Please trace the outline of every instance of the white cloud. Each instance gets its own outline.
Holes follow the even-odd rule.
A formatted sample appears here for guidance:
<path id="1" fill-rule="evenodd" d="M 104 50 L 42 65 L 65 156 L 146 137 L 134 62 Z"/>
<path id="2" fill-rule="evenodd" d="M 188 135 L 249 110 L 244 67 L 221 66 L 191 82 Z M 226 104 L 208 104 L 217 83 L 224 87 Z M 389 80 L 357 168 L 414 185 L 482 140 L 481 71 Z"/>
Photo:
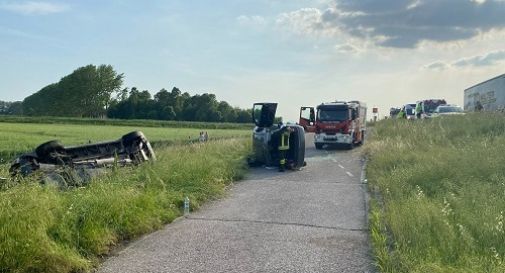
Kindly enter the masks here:
<path id="1" fill-rule="evenodd" d="M 505 50 L 498 50 L 500 51 L 496 51 L 488 53 L 484 55 L 480 55 L 461 59 L 453 63 L 452 65 L 458 67 L 462 67 L 475 66 L 473 67 L 482 66 L 491 66 L 502 62 L 505 61 Z"/>
<path id="2" fill-rule="evenodd" d="M 356 46 L 352 44 L 347 43 L 345 44 L 339 44 L 335 46 L 335 48 L 338 53 L 345 54 L 355 54 L 360 52 L 362 50 Z"/>
<path id="3" fill-rule="evenodd" d="M 305 8 L 294 11 L 280 14 L 277 17 L 276 23 L 278 27 L 291 31 L 298 34 L 320 34 L 325 31 L 325 27 L 322 21 L 322 14 L 320 10 L 315 8 Z"/>
<path id="4" fill-rule="evenodd" d="M 257 15 L 250 16 L 246 15 L 241 15 L 236 18 L 237 22 L 241 25 L 244 26 L 261 27 L 266 25 L 268 23 L 267 22 L 264 17 Z"/>
<path id="5" fill-rule="evenodd" d="M 505 50 L 500 50 L 496 51 L 493 51 L 486 54 L 480 55 L 464 58 L 450 62 L 438 61 L 428 65 L 422 67 L 429 70 L 444 70 L 450 68 L 480 67 L 487 67 L 497 65 L 505 62 Z"/>
<path id="6" fill-rule="evenodd" d="M 437 61 L 430 64 L 424 66 L 423 68 L 428 70 L 432 70 L 439 71 L 448 69 L 450 66 L 451 65 L 441 61 Z"/>
<path id="7" fill-rule="evenodd" d="M 321 10 L 313 8 L 306 8 L 280 15 L 278 21 L 283 24 L 292 26 L 296 32 L 312 34 L 324 31 L 324 33 L 344 33 L 355 38 L 370 41 L 379 46 L 395 48 L 413 48 L 425 41 L 431 41 L 439 43 L 468 40 L 481 34 L 497 29 L 505 29 L 505 1 L 501 0 L 368 0 L 334 0 L 332 5 L 325 10 Z"/>
<path id="8" fill-rule="evenodd" d="M 68 6 L 64 4 L 36 1 L 28 1 L 26 2 L 16 3 L 10 2 L 12 3 L 6 3 L 0 4 L 0 9 L 26 15 L 44 15 L 56 13 L 60 13 L 68 10 Z"/>

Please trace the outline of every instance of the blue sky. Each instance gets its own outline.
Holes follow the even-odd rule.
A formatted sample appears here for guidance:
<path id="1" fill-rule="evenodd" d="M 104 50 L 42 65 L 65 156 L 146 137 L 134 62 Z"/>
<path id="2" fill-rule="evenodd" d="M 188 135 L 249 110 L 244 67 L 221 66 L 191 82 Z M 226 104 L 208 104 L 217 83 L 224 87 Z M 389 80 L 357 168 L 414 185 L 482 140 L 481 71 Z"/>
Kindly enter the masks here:
<path id="1" fill-rule="evenodd" d="M 496 0 L 298 0 L 152 1 L 0 1 L 0 100 L 20 100 L 48 84 L 55 82 L 78 67 L 88 64 L 110 64 L 125 75 L 125 86 L 149 90 L 154 93 L 161 89 L 176 86 L 191 93 L 211 92 L 235 106 L 248 107 L 258 101 L 275 101 L 280 103 L 279 114 L 294 121 L 300 105 L 312 105 L 337 99 L 364 100 L 371 106 L 378 106 L 385 115 L 390 107 L 424 98 L 442 97 L 454 103 L 462 104 L 464 88 L 505 72 L 505 2 Z"/>

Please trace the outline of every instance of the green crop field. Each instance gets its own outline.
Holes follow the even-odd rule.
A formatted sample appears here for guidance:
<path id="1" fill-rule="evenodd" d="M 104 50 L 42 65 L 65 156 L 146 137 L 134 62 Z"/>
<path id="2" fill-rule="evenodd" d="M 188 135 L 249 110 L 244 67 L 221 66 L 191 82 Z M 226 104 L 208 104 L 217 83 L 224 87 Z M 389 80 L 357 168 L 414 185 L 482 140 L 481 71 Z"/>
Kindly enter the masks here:
<path id="1" fill-rule="evenodd" d="M 373 199 L 370 226 L 371 234 L 377 265 L 382 272 L 505 272 L 505 229 L 504 224 L 505 200 L 505 116 L 500 114 L 468 114 L 464 116 L 445 117 L 418 121 L 388 120 L 375 124 L 372 138 L 367 144 L 366 152 L 369 158 L 367 174 Z"/>
<path id="2" fill-rule="evenodd" d="M 125 133 L 135 130 L 142 130 L 153 144 L 158 160 L 138 166 L 123 168 L 119 172 L 112 168 L 105 175 L 95 178 L 88 186 L 81 188 L 58 189 L 52 186 L 44 186 L 33 180 L 27 179 L 0 189 L 0 272 L 52 272 L 59 273 L 91 271 L 112 248 L 122 242 L 159 228 L 181 215 L 181 208 L 184 197 L 189 196 L 192 209 L 198 208 L 202 202 L 222 196 L 227 185 L 242 177 L 246 170 L 245 158 L 250 152 L 250 130 L 238 129 L 234 130 L 187 128 L 165 128 L 126 126 L 112 126 L 81 124 L 0 123 L 0 153 L 3 157 L 3 162 L 0 166 L 0 177 L 8 177 L 8 162 L 17 154 L 31 150 L 44 141 L 59 139 L 66 145 L 73 145 L 95 141 L 118 139 Z M 207 131 L 212 141 L 205 143 L 190 143 L 188 138 L 196 139 L 201 131 Z"/>
<path id="3" fill-rule="evenodd" d="M 115 126 L 84 124 L 79 125 L 75 124 L 53 124 L 31 123 L 12 123 L 0 122 L 0 162 L 8 162 L 13 158 L 20 153 L 30 151 L 37 147 L 41 143 L 56 139 L 60 140 L 65 145 L 75 145 L 93 142 L 119 139 L 122 135 L 135 130 L 141 130 L 153 144 L 155 147 L 157 143 L 180 143 L 187 142 L 198 139 L 200 131 L 207 131 L 211 139 L 233 138 L 251 136 L 251 130 L 239 129 L 210 129 L 188 128 L 170 128 L 154 127 L 132 126 Z"/>
<path id="4" fill-rule="evenodd" d="M 32 123 L 55 124 L 66 124 L 89 125 L 101 125 L 124 126 L 156 127 L 179 128 L 215 129 L 252 129 L 254 124 L 240 123 L 221 123 L 203 122 L 181 121 L 151 120 L 140 120 L 108 119 L 86 118 L 62 117 L 34 116 L 22 116 L 0 115 L 0 122 L 21 123 Z"/>

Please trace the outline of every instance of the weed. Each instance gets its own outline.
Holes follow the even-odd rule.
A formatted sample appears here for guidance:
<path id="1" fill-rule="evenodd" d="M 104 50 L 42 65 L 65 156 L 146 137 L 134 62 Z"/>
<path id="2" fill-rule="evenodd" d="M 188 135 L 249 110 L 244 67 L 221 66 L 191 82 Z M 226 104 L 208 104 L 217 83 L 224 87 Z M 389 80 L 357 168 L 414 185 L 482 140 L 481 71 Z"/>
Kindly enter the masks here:
<path id="1" fill-rule="evenodd" d="M 408 122 L 389 120 L 379 122 L 375 125 L 373 134 L 365 149 L 370 160 L 367 166 L 367 173 L 370 186 L 378 191 L 381 197 L 381 208 L 373 210 L 371 216 L 371 235 L 379 268 L 384 272 L 504 272 L 505 238 L 503 223 L 503 211 L 505 211 L 505 175 L 503 151 L 505 150 L 505 120 L 503 115 L 485 113 Z M 392 242 L 390 248 L 385 248 L 383 242 L 387 239 Z"/>

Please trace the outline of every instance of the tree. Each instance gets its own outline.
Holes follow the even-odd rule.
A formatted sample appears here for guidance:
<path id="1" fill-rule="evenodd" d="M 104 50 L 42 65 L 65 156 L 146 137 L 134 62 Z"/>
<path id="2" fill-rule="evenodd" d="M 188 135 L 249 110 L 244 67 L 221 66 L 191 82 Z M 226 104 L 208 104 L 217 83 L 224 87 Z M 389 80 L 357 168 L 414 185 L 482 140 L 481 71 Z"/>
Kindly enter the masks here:
<path id="1" fill-rule="evenodd" d="M 22 102 L 17 101 L 15 102 L 10 102 L 0 101 L 0 115 L 22 115 Z"/>
<path id="2" fill-rule="evenodd" d="M 39 115 L 93 117 L 101 117 L 105 115 L 107 110 L 114 101 L 113 96 L 114 93 L 119 93 L 123 82 L 123 74 L 117 74 L 111 65 L 101 65 L 97 67 L 93 65 L 88 65 L 75 70 L 70 74 L 64 77 L 57 83 L 46 86 L 39 91 L 26 98 L 23 102 L 23 109 L 27 115 Z"/>

